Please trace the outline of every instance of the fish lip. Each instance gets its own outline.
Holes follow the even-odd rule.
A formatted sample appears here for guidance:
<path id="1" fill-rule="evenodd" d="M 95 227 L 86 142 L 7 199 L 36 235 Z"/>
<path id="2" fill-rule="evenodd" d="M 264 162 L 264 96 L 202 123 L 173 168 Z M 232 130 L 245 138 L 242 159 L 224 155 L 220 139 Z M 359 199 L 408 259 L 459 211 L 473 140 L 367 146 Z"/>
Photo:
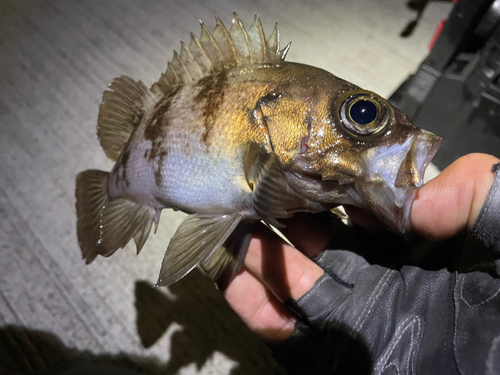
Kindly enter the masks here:
<path id="1" fill-rule="evenodd" d="M 405 193 L 404 200 L 402 205 L 399 210 L 395 207 L 396 213 L 396 219 L 390 229 L 395 230 L 406 238 L 411 229 L 411 211 L 414 200 L 418 191 L 424 184 L 424 179 L 425 171 L 444 142 L 443 138 L 425 130 L 419 128 L 419 132 L 415 134 L 411 150 L 412 164 L 416 166 L 417 177 L 414 186 L 409 186 L 405 188 L 401 188 Z"/>
<path id="2" fill-rule="evenodd" d="M 424 130 L 420 130 L 414 143 L 416 149 L 414 158 L 416 158 L 415 162 L 417 166 L 418 175 L 421 177 L 416 185 L 416 188 L 421 188 L 424 184 L 424 178 L 425 172 L 427 168 L 438 151 L 444 142 L 444 139 L 430 132 Z"/>
<path id="3" fill-rule="evenodd" d="M 430 132 L 420 129 L 400 144 L 389 148 L 376 150 L 368 167 L 370 174 L 370 179 L 366 182 L 366 186 L 358 185 L 348 190 L 348 195 L 355 201 L 357 206 L 369 210 L 390 230 L 405 236 L 411 231 L 411 209 L 419 188 L 423 185 L 425 171 L 442 144 L 444 140 Z M 391 161 L 399 155 L 397 164 Z"/>

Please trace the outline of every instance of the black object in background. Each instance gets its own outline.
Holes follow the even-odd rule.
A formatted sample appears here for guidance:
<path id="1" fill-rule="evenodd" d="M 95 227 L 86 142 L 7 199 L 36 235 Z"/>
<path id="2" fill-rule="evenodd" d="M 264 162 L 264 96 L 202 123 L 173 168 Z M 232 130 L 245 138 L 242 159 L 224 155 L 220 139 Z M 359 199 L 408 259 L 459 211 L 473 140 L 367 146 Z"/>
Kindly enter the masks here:
<path id="1" fill-rule="evenodd" d="M 391 97 L 389 101 L 405 112 L 418 125 L 443 137 L 447 140 L 433 161 L 439 168 L 443 169 L 461 156 L 473 152 L 487 153 L 500 157 L 500 0 L 459 0 L 454 7 L 432 49 L 415 74 L 409 77 Z"/>

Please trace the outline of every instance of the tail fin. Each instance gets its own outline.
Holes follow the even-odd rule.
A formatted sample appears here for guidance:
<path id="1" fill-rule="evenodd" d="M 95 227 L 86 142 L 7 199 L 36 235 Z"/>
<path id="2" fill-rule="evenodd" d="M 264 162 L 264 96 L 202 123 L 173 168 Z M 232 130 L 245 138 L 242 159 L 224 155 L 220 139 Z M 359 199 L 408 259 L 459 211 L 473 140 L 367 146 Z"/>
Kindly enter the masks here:
<path id="1" fill-rule="evenodd" d="M 154 208 L 146 206 L 121 198 L 110 200 L 108 196 L 108 187 L 109 173 L 96 170 L 88 170 L 78 174 L 76 180 L 77 235 L 83 258 L 87 264 L 91 263 L 97 255 L 110 256 L 118 249 L 124 247 L 133 237 L 139 253 L 149 234 L 153 223 L 157 224 L 159 215 Z"/>
<path id="2" fill-rule="evenodd" d="M 98 116 L 97 134 L 101 145 L 108 158 L 114 161 L 116 161 L 133 132 L 139 124 L 145 111 L 153 105 L 159 96 L 150 90 L 140 81 L 136 81 L 126 76 L 115 78 L 104 93 Z"/>

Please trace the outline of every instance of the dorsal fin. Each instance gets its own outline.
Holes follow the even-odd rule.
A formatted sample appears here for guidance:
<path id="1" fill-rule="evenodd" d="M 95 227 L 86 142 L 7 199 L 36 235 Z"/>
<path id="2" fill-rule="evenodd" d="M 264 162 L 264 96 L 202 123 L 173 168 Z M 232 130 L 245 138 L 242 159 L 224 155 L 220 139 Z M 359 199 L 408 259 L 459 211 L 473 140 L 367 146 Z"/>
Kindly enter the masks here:
<path id="1" fill-rule="evenodd" d="M 256 16 L 250 29 L 246 30 L 238 16 L 234 11 L 232 25 L 229 32 L 219 17 L 216 17 L 216 25 L 213 32 L 209 31 L 205 24 L 201 22 L 201 34 L 198 38 L 191 33 L 191 39 L 189 45 L 181 42 L 180 53 L 175 52 L 172 60 L 156 84 L 162 92 L 167 93 L 184 84 L 197 81 L 202 78 L 226 69 L 249 64 L 270 63 L 277 63 L 284 60 L 289 49 L 290 43 L 283 49 L 279 50 L 279 32 L 276 24 L 270 37 L 266 40 L 260 19 Z"/>
<path id="2" fill-rule="evenodd" d="M 128 141 L 132 133 L 139 124 L 145 111 L 155 102 L 158 93 L 148 89 L 145 84 L 140 81 L 135 81 L 129 77 L 125 76 L 116 77 L 104 93 L 98 116 L 97 132 L 100 143 L 108 158 L 114 161 L 117 160 L 125 145 Z"/>

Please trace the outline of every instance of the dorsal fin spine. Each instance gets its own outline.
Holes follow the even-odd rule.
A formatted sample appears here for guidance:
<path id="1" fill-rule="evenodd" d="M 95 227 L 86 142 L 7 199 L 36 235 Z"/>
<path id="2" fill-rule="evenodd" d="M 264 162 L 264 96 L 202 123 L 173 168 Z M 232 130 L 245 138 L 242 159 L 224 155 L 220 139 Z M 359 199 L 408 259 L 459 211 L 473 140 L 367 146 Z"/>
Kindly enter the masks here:
<path id="1" fill-rule="evenodd" d="M 242 53 L 242 60 L 246 58 L 250 58 L 249 59 L 248 63 L 253 64 L 254 62 L 251 45 L 249 41 L 249 38 L 248 33 L 245 28 L 243 24 L 236 13 L 235 11 L 233 14 L 233 25 L 231 28 L 230 32 L 235 28 L 236 33 L 240 33 L 243 40 L 246 45 L 246 51 L 243 45 L 241 49 L 240 49 Z M 248 57 L 243 55 L 244 52 L 249 52 L 248 53 Z"/>
<path id="2" fill-rule="evenodd" d="M 172 60 L 172 66 L 173 68 L 176 72 L 179 78 L 180 78 L 181 84 L 183 84 L 187 82 L 192 81 L 192 77 L 188 69 L 181 58 L 177 52 L 178 51 L 174 51 L 174 56 Z"/>
<path id="3" fill-rule="evenodd" d="M 224 59 L 219 47 L 216 41 L 213 36 L 209 31 L 204 24 L 203 25 L 206 29 L 208 33 L 209 38 L 211 41 L 217 54 L 222 66 L 224 65 Z"/>
<path id="4" fill-rule="evenodd" d="M 171 78 L 174 82 L 174 85 L 178 85 L 180 82 L 179 76 L 178 75 L 174 69 L 171 62 L 169 62 L 168 65 L 166 72 L 166 75 L 169 81 L 170 81 Z"/>
<path id="5" fill-rule="evenodd" d="M 223 60 L 217 47 L 212 35 L 204 23 L 201 23 L 201 29 L 202 29 L 200 37 L 200 41 L 202 46 L 211 60 L 213 64 L 216 71 L 223 69 Z"/>
<path id="6" fill-rule="evenodd" d="M 262 61 L 266 58 L 267 54 L 267 47 L 264 33 L 262 25 L 259 18 L 255 15 L 254 21 L 248 33 L 250 37 L 251 42 L 252 52 L 255 56 L 256 61 Z M 256 38 L 252 37 L 255 33 Z M 259 46 L 263 46 L 260 49 Z"/>
<path id="7" fill-rule="evenodd" d="M 237 16 L 232 19 L 232 25 L 229 31 L 232 40 L 235 46 L 237 53 L 237 65 L 249 64 L 251 60 L 251 51 L 249 47 L 243 29 L 243 25 Z"/>
<path id="8" fill-rule="evenodd" d="M 161 76 L 158 82 L 152 86 L 162 90 L 165 95 L 181 85 L 189 83 L 223 70 L 249 64 L 271 64 L 283 61 L 290 47 L 290 43 L 280 51 L 279 44 L 279 32 L 276 23 L 269 38 L 266 41 L 265 34 L 260 19 L 256 15 L 250 29 L 247 31 L 236 13 L 233 13 L 232 27 L 228 30 L 219 17 L 215 16 L 216 24 L 213 32 L 210 32 L 204 23 L 200 21 L 201 31 L 199 39 L 191 33 L 191 39 L 189 45 L 182 43 L 180 53 L 175 52 L 173 57 L 166 70 Z"/>
<path id="9" fill-rule="evenodd" d="M 270 59 L 274 57 L 278 54 L 279 50 L 279 33 L 277 25 L 277 23 L 276 22 L 273 30 L 270 36 L 266 42 L 266 47 L 268 54 L 267 58 Z"/>
<path id="10" fill-rule="evenodd" d="M 181 41 L 181 49 L 180 58 L 181 58 L 193 79 L 198 79 L 202 77 L 203 75 L 202 69 L 201 67 L 185 44 L 185 43 Z"/>
<path id="11" fill-rule="evenodd" d="M 289 42 L 285 48 L 284 48 L 279 52 L 280 56 L 280 59 L 283 60 L 284 60 L 291 46 L 291 42 Z"/>
<path id="12" fill-rule="evenodd" d="M 229 32 L 223 23 L 217 15 L 216 18 L 216 30 L 218 26 L 224 37 L 220 39 L 227 43 L 229 54 L 229 56 L 227 64 L 224 64 L 226 68 L 234 66 L 237 62 L 237 52 L 235 48 L 234 44 L 230 36 Z"/>
<path id="13" fill-rule="evenodd" d="M 199 64 L 203 64 L 203 68 L 205 68 L 205 72 L 202 72 L 205 74 L 212 71 L 213 66 L 205 51 L 201 45 L 200 42 L 196 36 L 192 33 L 191 34 L 191 40 L 189 46 L 189 48 L 192 54 L 198 53 L 196 52 L 199 51 L 199 56 L 202 57 L 197 59 L 197 60 Z M 199 60 L 203 60 L 205 63 L 204 65 L 202 61 Z"/>

